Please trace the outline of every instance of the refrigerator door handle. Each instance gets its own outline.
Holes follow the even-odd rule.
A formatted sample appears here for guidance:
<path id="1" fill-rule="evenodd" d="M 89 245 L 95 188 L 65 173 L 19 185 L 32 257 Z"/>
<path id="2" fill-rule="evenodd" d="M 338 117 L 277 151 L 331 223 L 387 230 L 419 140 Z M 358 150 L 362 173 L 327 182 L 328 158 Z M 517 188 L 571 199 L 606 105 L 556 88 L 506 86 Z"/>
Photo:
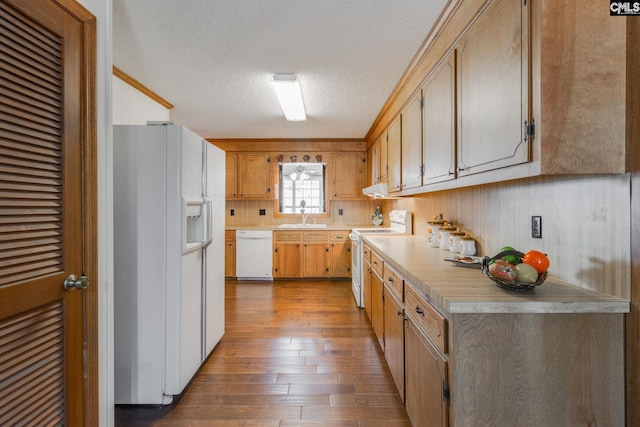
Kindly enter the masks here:
<path id="1" fill-rule="evenodd" d="M 205 221 L 204 230 L 205 238 L 201 248 L 206 249 L 212 242 L 212 225 L 211 223 L 212 219 L 213 201 L 205 196 L 204 201 L 204 205 L 206 206 L 205 211 Z"/>

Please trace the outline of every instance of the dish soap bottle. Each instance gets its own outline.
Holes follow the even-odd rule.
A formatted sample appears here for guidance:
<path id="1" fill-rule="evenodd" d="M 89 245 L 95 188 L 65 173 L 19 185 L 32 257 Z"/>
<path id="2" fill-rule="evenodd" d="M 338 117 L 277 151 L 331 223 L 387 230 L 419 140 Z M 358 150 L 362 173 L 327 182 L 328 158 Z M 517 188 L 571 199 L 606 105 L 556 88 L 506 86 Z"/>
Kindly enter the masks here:
<path id="1" fill-rule="evenodd" d="M 377 226 L 382 224 L 383 220 L 383 214 L 381 213 L 380 206 L 376 206 L 376 209 L 371 218 L 373 224 Z"/>

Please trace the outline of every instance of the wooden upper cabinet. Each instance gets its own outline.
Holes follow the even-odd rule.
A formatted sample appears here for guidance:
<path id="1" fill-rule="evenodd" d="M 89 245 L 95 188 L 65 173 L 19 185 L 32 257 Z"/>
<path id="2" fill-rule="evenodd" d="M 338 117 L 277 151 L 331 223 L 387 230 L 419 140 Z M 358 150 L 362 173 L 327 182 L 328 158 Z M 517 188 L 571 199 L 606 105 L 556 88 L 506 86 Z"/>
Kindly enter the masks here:
<path id="1" fill-rule="evenodd" d="M 399 115 L 390 125 L 387 131 L 387 152 L 388 168 L 387 172 L 388 192 L 396 192 L 401 190 L 401 120 Z"/>
<path id="2" fill-rule="evenodd" d="M 246 153 L 237 154 L 238 160 L 238 198 L 265 199 L 273 199 L 273 193 L 271 190 L 271 164 L 269 154 L 261 153 L 250 154 Z"/>
<path id="3" fill-rule="evenodd" d="M 380 137 L 379 137 L 371 148 L 369 154 L 369 171 L 370 173 L 369 178 L 371 184 L 383 183 L 387 181 L 387 133 L 386 129 Z"/>
<path id="4" fill-rule="evenodd" d="M 225 183 L 226 189 L 226 199 L 232 199 L 238 197 L 238 182 L 237 178 L 238 174 L 237 167 L 237 154 L 226 154 L 226 168 L 225 173 L 226 179 Z"/>
<path id="5" fill-rule="evenodd" d="M 386 130 L 381 136 L 379 141 L 380 145 L 379 154 L 379 182 L 387 182 L 388 168 L 388 135 Z"/>
<path id="6" fill-rule="evenodd" d="M 423 174 L 422 179 L 424 185 L 453 179 L 455 178 L 455 146 L 456 142 L 455 135 L 456 124 L 455 107 L 456 103 L 455 94 L 455 54 L 453 51 L 443 60 L 429 76 L 423 87 Z"/>
<path id="7" fill-rule="evenodd" d="M 638 81 L 638 67 L 640 56 L 638 32 L 633 31 L 629 20 L 637 21 L 637 17 L 619 18 L 600 11 L 605 5 L 600 2 L 588 5 L 577 0 L 557 2 L 548 1 L 530 1 L 532 20 L 532 80 L 539 83 L 539 88 L 533 87 L 533 115 L 536 121 L 535 143 L 540 147 L 540 174 L 584 174 L 634 172 L 640 170 L 640 158 L 636 135 L 638 119 L 639 91 L 626 89 L 629 83 Z M 629 129 L 629 136 L 625 133 Z"/>
<path id="8" fill-rule="evenodd" d="M 419 90 L 412 98 L 401 114 L 401 186 L 403 190 L 418 187 L 422 185 L 422 173 L 421 169 L 422 165 L 422 98 L 421 91 Z"/>
<path id="9" fill-rule="evenodd" d="M 527 9 L 521 0 L 494 0 L 468 30 L 457 47 L 458 61 L 458 174 L 462 176 L 513 165 L 529 161 L 529 140 L 524 131 L 529 112 L 528 107 L 528 42 Z"/>
<path id="10" fill-rule="evenodd" d="M 367 183 L 370 185 L 375 184 L 379 182 L 379 171 L 380 157 L 379 159 L 380 142 L 378 139 L 371 147 L 368 152 L 368 166 L 367 164 L 368 179 Z"/>
<path id="11" fill-rule="evenodd" d="M 342 153 L 334 155 L 333 174 L 333 199 L 346 199 L 363 198 L 362 190 L 366 185 L 366 163 L 365 155 L 360 153 Z"/>

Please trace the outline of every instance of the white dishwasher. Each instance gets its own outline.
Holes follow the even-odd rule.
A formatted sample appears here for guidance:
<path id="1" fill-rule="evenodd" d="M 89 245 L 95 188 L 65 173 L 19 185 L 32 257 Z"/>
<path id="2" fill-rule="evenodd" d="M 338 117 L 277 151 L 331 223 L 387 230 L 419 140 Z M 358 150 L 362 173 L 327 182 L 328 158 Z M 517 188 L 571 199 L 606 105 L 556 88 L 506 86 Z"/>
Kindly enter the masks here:
<path id="1" fill-rule="evenodd" d="M 272 230 L 236 230 L 236 275 L 238 280 L 273 280 L 272 269 Z"/>

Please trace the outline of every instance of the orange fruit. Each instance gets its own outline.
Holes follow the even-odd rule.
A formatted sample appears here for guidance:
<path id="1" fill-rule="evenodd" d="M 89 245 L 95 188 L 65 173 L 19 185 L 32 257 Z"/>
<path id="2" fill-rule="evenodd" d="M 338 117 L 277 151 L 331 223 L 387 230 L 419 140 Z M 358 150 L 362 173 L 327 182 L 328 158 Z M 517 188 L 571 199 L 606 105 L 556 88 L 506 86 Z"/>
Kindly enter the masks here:
<path id="1" fill-rule="evenodd" d="M 547 256 L 543 253 L 535 250 L 531 250 L 524 255 L 522 259 L 522 262 L 530 265 L 534 267 L 538 273 L 543 273 L 549 268 L 550 262 Z"/>

